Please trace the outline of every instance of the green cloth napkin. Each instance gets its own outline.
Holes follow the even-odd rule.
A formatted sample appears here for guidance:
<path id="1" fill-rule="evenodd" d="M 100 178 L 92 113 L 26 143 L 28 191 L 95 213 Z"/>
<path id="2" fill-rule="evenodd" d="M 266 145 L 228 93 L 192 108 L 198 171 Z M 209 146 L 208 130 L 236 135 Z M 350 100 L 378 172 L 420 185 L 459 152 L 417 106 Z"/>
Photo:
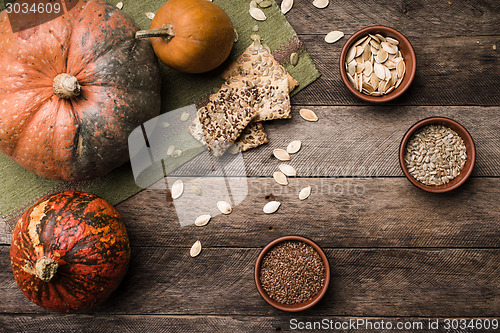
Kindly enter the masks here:
<path id="1" fill-rule="evenodd" d="M 174 71 L 162 65 L 162 112 L 167 112 L 184 106 L 202 101 L 208 94 L 218 90 L 223 81 L 219 77 L 223 67 L 236 59 L 251 43 L 250 35 L 257 33 L 262 37 L 262 43 L 268 45 L 276 59 L 282 63 L 289 72 L 300 84 L 291 95 L 295 94 L 318 78 L 320 74 L 313 62 L 285 17 L 280 11 L 279 6 L 273 1 L 272 6 L 263 9 L 267 17 L 267 21 L 256 21 L 249 14 L 249 0 L 215 0 L 214 2 L 223 8 L 229 15 L 238 33 L 239 37 L 227 62 L 217 70 L 210 73 L 198 75 L 186 74 Z M 113 204 L 117 204 L 142 190 L 135 183 L 129 162 L 108 175 L 94 180 L 81 182 L 63 182 L 45 179 L 37 176 L 25 170 L 2 154 L 0 154 L 0 224 L 6 225 L 10 231 L 17 219 L 32 203 L 45 194 L 71 189 L 92 192 L 108 200 Z M 164 0 L 124 0 L 123 12 L 133 18 L 143 30 L 149 28 L 150 22 L 145 13 L 150 12 L 156 12 L 163 4 Z M 289 62 L 290 54 L 294 52 L 299 53 L 299 63 L 294 67 Z M 258 32 L 252 31 L 256 24 L 259 28 Z M 113 0 L 109 3 L 117 4 L 119 0 Z M 184 156 L 183 159 L 188 159 L 194 156 Z"/>

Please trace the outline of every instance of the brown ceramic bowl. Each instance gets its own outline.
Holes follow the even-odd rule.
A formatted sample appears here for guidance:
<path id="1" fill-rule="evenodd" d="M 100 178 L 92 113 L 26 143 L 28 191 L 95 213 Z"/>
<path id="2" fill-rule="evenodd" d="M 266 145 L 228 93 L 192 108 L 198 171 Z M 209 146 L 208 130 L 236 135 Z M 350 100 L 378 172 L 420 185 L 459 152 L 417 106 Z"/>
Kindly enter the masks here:
<path id="1" fill-rule="evenodd" d="M 257 288 L 260 294 L 264 299 L 264 300 L 277 309 L 290 312 L 302 311 L 311 307 L 321 300 L 327 291 L 330 279 L 330 268 L 328 260 L 322 249 L 315 243 L 309 239 L 299 236 L 285 236 L 274 240 L 265 247 L 258 256 L 255 266 L 255 272 L 254 277 Z M 291 305 L 280 303 L 269 297 L 262 287 L 260 280 L 260 271 L 261 263 L 266 253 L 274 246 L 285 241 L 301 241 L 313 247 L 319 254 L 325 266 L 325 281 L 321 290 L 311 300 L 301 303 Z"/>
<path id="2" fill-rule="evenodd" d="M 459 123 L 451 119 L 443 117 L 430 117 L 422 120 L 413 125 L 405 134 L 401 142 L 399 152 L 399 159 L 400 165 L 407 179 L 414 185 L 423 190 L 433 193 L 441 193 L 450 191 L 458 187 L 466 181 L 472 172 L 475 163 L 476 155 L 474 142 L 468 131 Z M 419 129 L 428 125 L 443 125 L 455 131 L 463 140 L 466 147 L 467 160 L 460 174 L 447 184 L 441 185 L 426 185 L 421 183 L 411 176 L 404 161 L 404 156 L 406 147 L 409 140 Z"/>
<path id="3" fill-rule="evenodd" d="M 388 102 L 398 97 L 406 91 L 411 84 L 414 78 L 416 69 L 416 57 L 413 49 L 410 43 L 401 33 L 391 28 L 383 26 L 372 26 L 363 29 L 354 34 L 345 44 L 342 50 L 340 58 L 340 71 L 342 79 L 349 90 L 359 98 L 365 101 L 377 103 L 380 102 Z M 345 67 L 345 63 L 347 52 L 354 43 L 361 38 L 369 34 L 378 34 L 388 37 L 396 38 L 399 42 L 398 48 L 401 52 L 405 62 L 406 70 L 403 80 L 399 86 L 387 95 L 377 96 L 371 96 L 363 94 L 354 88 L 348 79 Z"/>

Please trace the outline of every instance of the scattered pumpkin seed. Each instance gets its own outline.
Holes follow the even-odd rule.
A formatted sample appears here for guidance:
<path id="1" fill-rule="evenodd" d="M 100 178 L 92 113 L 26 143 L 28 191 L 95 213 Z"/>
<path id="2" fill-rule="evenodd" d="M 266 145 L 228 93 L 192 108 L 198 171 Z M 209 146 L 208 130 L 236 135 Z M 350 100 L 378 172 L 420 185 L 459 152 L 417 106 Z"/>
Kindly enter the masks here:
<path id="1" fill-rule="evenodd" d="M 281 11 L 284 15 L 285 14 L 290 11 L 293 5 L 293 0 L 283 0 L 281 4 Z M 262 3 L 261 4 L 262 6 Z"/>
<path id="2" fill-rule="evenodd" d="M 278 160 L 283 161 L 288 161 L 290 160 L 290 156 L 288 152 L 287 151 L 283 149 L 278 148 L 273 150 L 273 154 Z"/>
<path id="3" fill-rule="evenodd" d="M 176 151 L 175 149 L 172 153 L 172 157 L 177 158 L 181 156 L 182 154 L 182 150 L 178 149 Z"/>
<path id="4" fill-rule="evenodd" d="M 317 116 L 312 110 L 308 109 L 301 109 L 299 112 L 301 117 L 306 120 L 309 121 L 314 122 L 318 121 L 318 117 Z"/>
<path id="5" fill-rule="evenodd" d="M 263 11 L 259 8 L 251 8 L 250 7 L 249 12 L 252 17 L 253 18 L 258 21 L 265 21 L 267 17 L 266 16 Z"/>
<path id="6" fill-rule="evenodd" d="M 199 255 L 202 249 L 202 246 L 200 241 L 198 239 L 192 246 L 190 250 L 190 255 L 191 257 L 195 257 Z"/>
<path id="7" fill-rule="evenodd" d="M 280 207 L 281 203 L 277 201 L 270 201 L 264 206 L 263 211 L 264 213 L 269 214 L 275 213 L 278 209 Z"/>
<path id="8" fill-rule="evenodd" d="M 117 8 L 121 10 L 122 9 L 124 5 L 123 2 L 118 2 L 116 5 Z"/>
<path id="9" fill-rule="evenodd" d="M 298 152 L 301 148 L 301 141 L 299 140 L 295 140 L 291 142 L 290 142 L 287 147 L 286 151 L 290 154 L 293 154 Z"/>
<path id="10" fill-rule="evenodd" d="M 200 215 L 197 219 L 196 217 L 195 224 L 196 226 L 200 227 L 204 226 L 208 224 L 211 218 L 211 216 L 207 214 L 205 215 Z"/>
<path id="11" fill-rule="evenodd" d="M 217 206 L 220 212 L 223 214 L 227 215 L 231 213 L 232 211 L 231 205 L 225 201 L 218 201 L 217 204 Z"/>
<path id="12" fill-rule="evenodd" d="M 181 119 L 180 117 L 181 121 L 183 121 L 184 122 L 188 120 L 190 116 L 190 114 L 186 112 L 185 112 L 181 115 Z"/>
<path id="13" fill-rule="evenodd" d="M 174 199 L 174 200 L 180 197 L 183 193 L 184 185 L 182 180 L 176 180 L 172 186 L 171 193 L 172 199 Z"/>
<path id="14" fill-rule="evenodd" d="M 191 192 L 195 194 L 196 195 L 201 196 L 202 194 L 202 189 L 199 187 L 195 185 L 192 185 L 191 188 Z"/>
<path id="15" fill-rule="evenodd" d="M 236 43 L 238 41 L 239 37 L 238 33 L 236 29 L 234 29 L 234 42 Z"/>
<path id="16" fill-rule="evenodd" d="M 260 2 L 259 5 L 262 8 L 267 8 L 271 6 L 272 5 L 271 1 L 265 0 L 264 0 Z"/>
<path id="17" fill-rule="evenodd" d="M 333 43 L 337 41 L 343 37 L 344 35 L 344 33 L 340 31 L 330 31 L 325 37 L 325 41 L 328 43 Z"/>
<path id="18" fill-rule="evenodd" d="M 166 153 L 168 157 L 169 156 L 172 155 L 173 151 L 174 153 L 175 147 L 176 146 L 172 145 L 170 146 L 169 146 Z"/>
<path id="19" fill-rule="evenodd" d="M 150 12 L 146 12 L 145 14 L 148 19 L 153 20 L 155 16 L 155 13 Z"/>
<path id="20" fill-rule="evenodd" d="M 299 57 L 297 53 L 293 52 L 290 56 L 290 62 L 292 66 L 296 66 L 298 63 Z"/>
<path id="21" fill-rule="evenodd" d="M 254 50 L 255 49 L 257 50 L 261 48 L 261 40 L 259 39 L 255 39 L 253 43 Z"/>
<path id="22" fill-rule="evenodd" d="M 327 7 L 329 3 L 329 0 L 314 0 L 313 3 L 313 5 L 317 8 L 322 9 Z"/>
<path id="23" fill-rule="evenodd" d="M 267 44 L 263 44 L 262 47 L 270 54 L 272 53 L 270 48 Z"/>
<path id="24" fill-rule="evenodd" d="M 283 173 L 279 171 L 277 171 L 273 173 L 273 177 L 276 182 L 281 185 L 285 185 L 284 186 L 288 185 L 288 181 L 286 175 Z"/>
<path id="25" fill-rule="evenodd" d="M 164 128 L 168 128 L 170 125 L 170 123 L 165 121 L 163 122 L 162 123 L 162 124 Z"/>
<path id="26" fill-rule="evenodd" d="M 311 186 L 308 186 L 300 190 L 299 194 L 299 198 L 300 200 L 304 200 L 308 198 L 310 196 L 311 192 Z"/>
<path id="27" fill-rule="evenodd" d="M 250 8 L 257 8 L 258 6 L 257 2 L 255 0 L 251 0 L 249 4 Z"/>
<path id="28" fill-rule="evenodd" d="M 295 169 L 291 166 L 287 164 L 280 164 L 279 167 L 280 171 L 285 175 L 288 177 L 293 177 L 297 175 L 297 173 Z"/>
<path id="29" fill-rule="evenodd" d="M 261 36 L 257 34 L 252 34 L 250 37 L 250 39 L 254 41 L 258 39 L 261 40 Z"/>
<path id="30" fill-rule="evenodd" d="M 251 29 L 255 32 L 258 32 L 259 31 L 259 27 L 260 26 L 256 25 Z"/>

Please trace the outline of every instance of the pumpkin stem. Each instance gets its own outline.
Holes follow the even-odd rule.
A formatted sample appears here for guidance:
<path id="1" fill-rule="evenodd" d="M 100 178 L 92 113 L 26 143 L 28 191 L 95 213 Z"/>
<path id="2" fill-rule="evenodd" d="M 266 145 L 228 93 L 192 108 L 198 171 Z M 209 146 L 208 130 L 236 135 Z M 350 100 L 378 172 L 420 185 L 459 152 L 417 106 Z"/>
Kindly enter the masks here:
<path id="1" fill-rule="evenodd" d="M 77 97 L 81 92 L 81 86 L 78 82 L 77 78 L 71 74 L 63 73 L 56 76 L 53 81 L 53 89 L 55 94 L 59 97 L 65 99 L 69 99 Z"/>
<path id="2" fill-rule="evenodd" d="M 50 281 L 54 276 L 58 268 L 58 263 L 54 260 L 50 258 L 44 256 L 44 257 L 40 258 L 36 261 L 35 268 L 34 272 L 37 277 L 43 281 L 46 282 Z"/>
<path id="3" fill-rule="evenodd" d="M 139 39 L 155 37 L 163 37 L 163 39 L 167 42 L 168 42 L 173 38 L 175 37 L 175 33 L 174 33 L 172 25 L 165 25 L 161 28 L 157 29 L 145 30 L 141 30 L 136 32 L 135 38 Z"/>

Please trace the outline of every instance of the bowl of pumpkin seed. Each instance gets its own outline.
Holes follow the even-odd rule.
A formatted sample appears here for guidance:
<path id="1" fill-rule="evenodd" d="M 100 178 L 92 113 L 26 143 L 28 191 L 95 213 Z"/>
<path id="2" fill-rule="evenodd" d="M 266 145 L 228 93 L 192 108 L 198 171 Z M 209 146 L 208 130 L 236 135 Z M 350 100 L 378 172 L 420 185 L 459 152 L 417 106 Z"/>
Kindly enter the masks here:
<path id="1" fill-rule="evenodd" d="M 349 90 L 360 99 L 370 102 L 385 102 L 395 99 L 405 92 L 411 84 L 414 78 L 416 70 L 416 57 L 413 48 L 408 40 L 399 32 L 391 28 L 383 26 L 371 26 L 358 31 L 347 41 L 342 50 L 340 60 L 340 71 L 342 79 Z"/>

